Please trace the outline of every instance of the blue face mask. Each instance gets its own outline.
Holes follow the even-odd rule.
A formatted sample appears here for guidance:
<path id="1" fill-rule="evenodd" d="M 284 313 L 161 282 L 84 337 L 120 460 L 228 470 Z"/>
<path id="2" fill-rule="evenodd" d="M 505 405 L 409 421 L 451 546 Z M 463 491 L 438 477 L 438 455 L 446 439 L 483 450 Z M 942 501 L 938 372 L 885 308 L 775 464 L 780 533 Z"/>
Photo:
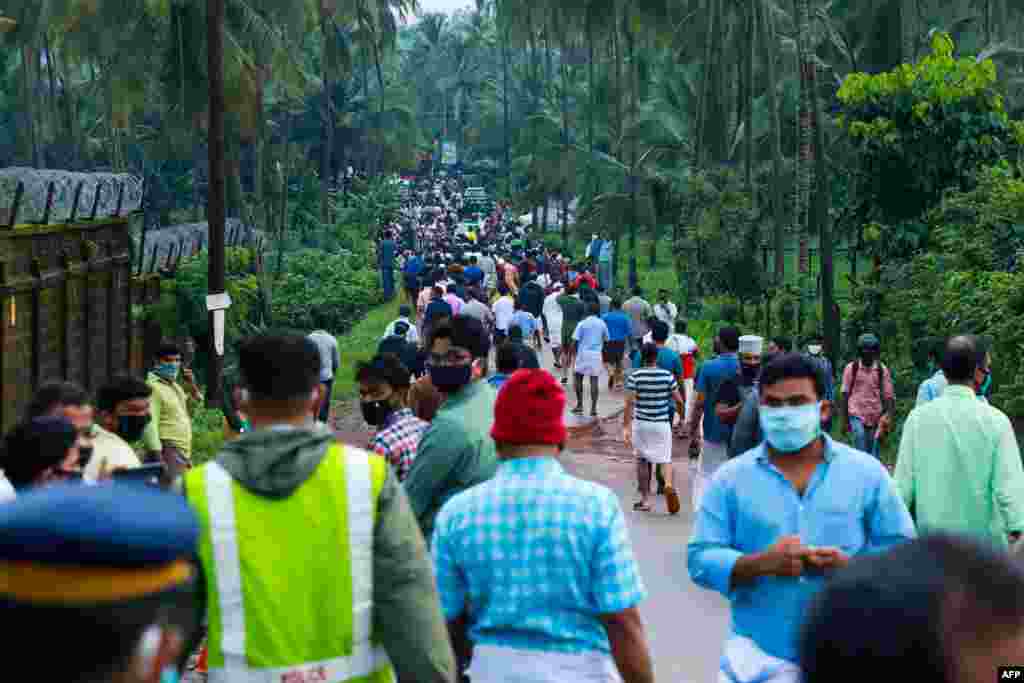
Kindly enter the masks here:
<path id="1" fill-rule="evenodd" d="M 975 395 L 982 397 L 987 397 L 991 390 L 992 381 L 992 377 L 990 373 L 986 375 L 985 380 L 977 390 Z"/>
<path id="2" fill-rule="evenodd" d="M 804 448 L 821 434 L 821 402 L 799 406 L 769 407 L 763 405 L 759 407 L 760 426 L 769 445 L 776 451 L 782 453 L 794 453 Z"/>
<path id="3" fill-rule="evenodd" d="M 158 363 L 154 369 L 154 373 L 166 380 L 174 382 L 177 378 L 182 364 L 170 362 L 168 363 Z"/>

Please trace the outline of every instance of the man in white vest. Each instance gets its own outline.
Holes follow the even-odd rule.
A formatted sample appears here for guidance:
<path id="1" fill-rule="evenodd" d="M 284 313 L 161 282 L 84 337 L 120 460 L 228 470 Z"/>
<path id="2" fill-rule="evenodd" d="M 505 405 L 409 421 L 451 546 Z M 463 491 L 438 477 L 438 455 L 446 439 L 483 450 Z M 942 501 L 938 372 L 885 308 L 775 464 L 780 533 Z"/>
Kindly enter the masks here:
<path id="1" fill-rule="evenodd" d="M 225 446 L 215 461 L 187 472 L 181 485 L 200 522 L 200 559 L 208 591 L 208 662 L 210 682 L 321 681 L 325 683 L 408 680 L 439 682 L 454 681 L 455 666 L 424 541 L 398 481 L 382 457 L 337 442 L 332 433 L 313 422 L 325 394 L 319 381 L 320 357 L 315 344 L 299 335 L 261 336 L 246 342 L 240 351 L 244 409 L 254 430 Z"/>

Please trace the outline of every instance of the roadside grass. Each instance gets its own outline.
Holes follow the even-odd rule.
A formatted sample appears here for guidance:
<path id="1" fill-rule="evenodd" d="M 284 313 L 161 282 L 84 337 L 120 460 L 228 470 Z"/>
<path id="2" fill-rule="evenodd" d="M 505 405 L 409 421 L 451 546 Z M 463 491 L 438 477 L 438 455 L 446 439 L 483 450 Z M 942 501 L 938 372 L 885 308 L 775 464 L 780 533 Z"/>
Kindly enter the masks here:
<path id="1" fill-rule="evenodd" d="M 396 297 L 393 301 L 382 304 L 369 310 L 364 318 L 359 322 L 346 334 L 337 337 L 341 361 L 341 366 L 336 374 L 332 394 L 332 404 L 353 399 L 358 393 L 358 386 L 355 380 L 355 367 L 360 362 L 370 360 L 376 353 L 380 339 L 389 323 L 398 317 L 400 303 L 396 292 Z"/>

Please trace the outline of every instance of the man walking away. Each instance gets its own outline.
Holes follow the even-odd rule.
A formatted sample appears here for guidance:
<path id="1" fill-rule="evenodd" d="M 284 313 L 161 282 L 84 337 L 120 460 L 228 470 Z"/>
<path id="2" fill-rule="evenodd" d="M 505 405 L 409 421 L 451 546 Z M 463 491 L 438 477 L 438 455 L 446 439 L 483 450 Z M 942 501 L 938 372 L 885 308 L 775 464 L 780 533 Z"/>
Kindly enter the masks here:
<path id="1" fill-rule="evenodd" d="M 685 319 L 677 319 L 675 325 L 674 332 L 666 342 L 666 346 L 677 353 L 683 362 L 684 372 L 684 398 L 686 402 L 686 415 L 690 414 L 694 398 L 694 380 L 696 373 L 697 359 L 700 355 L 700 349 L 695 340 L 687 334 L 689 325 Z"/>
<path id="2" fill-rule="evenodd" d="M 330 398 L 332 393 L 334 378 L 341 365 L 339 348 L 335 337 L 323 329 L 319 329 L 311 333 L 308 337 L 316 347 L 320 356 L 320 364 L 319 380 L 323 388 L 325 399 L 322 403 L 317 417 L 318 421 L 326 424 L 330 415 Z"/>
<path id="3" fill-rule="evenodd" d="M 613 271 L 614 249 L 614 242 L 606 236 L 602 244 L 598 261 L 598 269 L 599 283 L 605 290 L 610 291 L 614 289 Z"/>
<path id="4" fill-rule="evenodd" d="M 725 381 L 734 378 L 739 372 L 738 350 L 740 334 L 738 328 L 722 327 L 718 334 L 721 353 L 718 357 L 703 364 L 697 380 L 693 410 L 689 416 L 685 433 L 695 435 L 702 419 L 703 437 L 698 464 L 698 472 L 694 482 L 693 501 L 695 510 L 699 508 L 700 498 L 715 472 L 728 458 L 728 445 L 731 439 L 731 427 L 721 422 L 715 409 L 719 392 Z"/>
<path id="5" fill-rule="evenodd" d="M 816 368 L 799 353 L 778 357 L 762 370 L 759 387 L 760 417 L 766 441 L 760 447 L 724 464 L 704 491 L 688 548 L 688 569 L 694 582 L 731 600 L 732 626 L 720 663 L 719 681 L 797 683 L 800 679 L 797 647 L 800 626 L 809 603 L 831 574 L 857 556 L 873 554 L 914 538 L 914 526 L 890 476 L 878 461 L 823 434 L 820 425 L 832 407 L 823 398 L 824 387 Z"/>
<path id="6" fill-rule="evenodd" d="M 382 339 L 392 336 L 401 336 L 409 343 L 415 345 L 419 344 L 419 334 L 417 329 L 411 318 L 412 310 L 410 306 L 404 304 L 399 307 L 399 317 L 390 323 L 386 328 Z"/>
<path id="7" fill-rule="evenodd" d="M 757 383 L 761 368 L 763 341 L 761 337 L 753 335 L 740 336 L 739 347 L 740 370 L 737 376 L 726 380 L 722 385 L 715 408 L 718 417 L 721 422 L 732 427 L 732 435 L 729 443 L 728 457 L 732 458 L 759 444 L 761 440 L 751 441 L 753 435 L 746 433 L 738 435 L 739 418 L 742 411 L 748 404 L 755 405 L 757 390 Z M 743 428 L 745 432 L 754 431 L 759 433 L 758 425 L 751 421 L 744 421 Z"/>
<path id="8" fill-rule="evenodd" d="M 429 344 L 428 370 L 432 383 L 445 398 L 418 446 L 416 459 L 404 484 L 412 507 L 426 538 L 430 537 L 438 510 L 455 494 L 490 479 L 497 468 L 497 459 L 489 432 L 494 416 L 495 390 L 482 379 L 486 374 L 489 345 L 485 332 L 479 322 L 467 316 L 459 316 L 436 330 Z"/>
<path id="9" fill-rule="evenodd" d="M 562 362 L 562 348 L 563 314 L 562 309 L 558 302 L 562 289 L 561 283 L 555 283 L 552 291 L 545 299 L 543 309 L 543 316 L 546 323 L 546 331 L 551 344 L 551 348 L 554 361 L 554 367 L 560 370 L 564 379 L 566 370 Z"/>
<path id="10" fill-rule="evenodd" d="M 513 680 L 523 683 L 559 683 L 573 681 L 653 683 L 653 669 L 638 605 L 646 596 L 617 497 L 606 487 L 568 475 L 557 458 L 568 436 L 563 418 L 565 394 L 552 375 L 540 369 L 516 371 L 499 393 L 491 433 L 502 462 L 494 479 L 452 498 L 439 514 L 433 542 L 436 572 L 446 618 L 463 661 L 470 660 L 468 673 L 473 683 L 497 683 Z M 552 529 L 560 530 L 556 549 L 552 544 Z"/>
<path id="11" fill-rule="evenodd" d="M 902 498 L 914 512 L 918 527 L 924 531 L 944 531 L 967 534 L 1005 549 L 1010 541 L 1015 542 L 1024 530 L 1024 471 L 1016 438 L 1010 420 L 1003 412 L 977 399 L 976 390 L 990 375 L 988 354 L 977 336 L 959 336 L 950 339 L 946 346 L 942 366 L 948 385 L 940 397 L 911 412 L 904 425 L 895 474 Z"/>
<path id="12" fill-rule="evenodd" d="M 668 290 L 663 289 L 659 291 L 659 301 L 653 306 L 653 312 L 655 317 L 666 324 L 670 331 L 674 329 L 676 319 L 678 314 L 678 310 L 675 304 L 671 302 L 669 298 L 670 294 Z"/>
<path id="13" fill-rule="evenodd" d="M 621 301 L 617 298 L 611 301 L 611 310 L 606 314 L 602 315 L 602 319 L 605 323 L 609 332 L 609 339 L 604 346 L 604 362 L 610 366 L 608 390 L 623 386 L 623 374 L 624 356 L 627 342 L 631 335 L 632 325 L 631 319 L 621 309 Z"/>
<path id="14" fill-rule="evenodd" d="M 651 306 L 643 297 L 643 291 L 639 286 L 633 289 L 633 296 L 623 303 L 623 311 L 630 316 L 632 323 L 632 346 L 631 353 L 635 353 L 642 345 L 644 336 L 648 334 L 649 330 L 648 320 L 653 314 Z"/>
<path id="15" fill-rule="evenodd" d="M 247 394 L 246 409 L 255 430 L 226 445 L 216 460 L 188 472 L 182 489 L 200 521 L 199 556 L 208 592 L 210 675 L 217 680 L 343 681 L 425 680 L 448 683 L 454 676 L 454 663 L 435 589 L 426 548 L 397 479 L 382 457 L 336 442 L 331 431 L 314 425 L 312 419 L 325 396 L 318 382 L 320 354 L 310 340 L 295 335 L 265 336 L 248 340 L 240 351 L 240 367 Z"/>
<path id="16" fill-rule="evenodd" d="M 577 404 L 572 412 L 578 415 L 583 415 L 583 377 L 590 377 L 591 417 L 597 418 L 598 414 L 597 408 L 599 396 L 599 380 L 603 364 L 602 352 L 605 343 L 609 338 L 608 326 L 599 317 L 599 304 L 590 303 L 588 311 L 589 315 L 577 325 L 573 337 L 575 348 L 574 383 L 577 400 Z"/>
<path id="17" fill-rule="evenodd" d="M 407 396 L 411 381 L 411 373 L 396 355 L 390 354 L 379 354 L 368 362 L 360 365 L 356 372 L 356 379 L 359 385 L 360 405 L 364 421 L 378 430 L 369 443 L 369 449 L 385 458 L 392 467 L 399 482 L 406 478 L 417 453 L 418 444 L 430 424 L 417 418 L 407 406 Z"/>
<path id="18" fill-rule="evenodd" d="M 562 364 L 566 371 L 574 367 L 575 359 L 575 349 L 574 336 L 575 330 L 580 321 L 586 316 L 586 306 L 575 292 L 575 288 L 571 286 L 562 295 L 557 298 L 557 302 L 560 306 L 563 313 L 562 338 L 561 346 L 563 353 Z M 562 384 L 567 384 L 567 377 L 562 376 Z"/>
<path id="19" fill-rule="evenodd" d="M 880 341 L 874 334 L 862 334 L 858 341 L 859 359 L 848 364 L 843 373 L 842 387 L 845 417 L 844 433 L 852 433 L 854 447 L 879 458 L 880 442 L 888 432 L 894 407 L 894 393 L 891 372 L 879 360 Z"/>
<path id="20" fill-rule="evenodd" d="M 660 479 L 666 483 L 664 490 L 669 513 L 678 514 L 680 507 L 679 497 L 673 485 L 672 468 L 672 452 L 671 405 L 673 401 L 681 415 L 684 406 L 677 379 L 672 373 L 657 366 L 659 347 L 654 344 L 647 344 L 640 351 L 642 366 L 630 374 L 626 384 L 626 398 L 624 414 L 624 438 L 627 449 L 632 448 L 636 453 L 638 478 L 641 500 L 634 505 L 635 510 L 650 511 L 649 496 L 652 465 L 658 469 Z"/>
<path id="21" fill-rule="evenodd" d="M 495 320 L 494 345 L 500 345 L 507 338 L 509 326 L 512 324 L 512 320 L 515 313 L 515 299 L 509 294 L 509 290 L 502 285 L 499 285 L 499 298 L 492 304 L 492 310 Z"/>

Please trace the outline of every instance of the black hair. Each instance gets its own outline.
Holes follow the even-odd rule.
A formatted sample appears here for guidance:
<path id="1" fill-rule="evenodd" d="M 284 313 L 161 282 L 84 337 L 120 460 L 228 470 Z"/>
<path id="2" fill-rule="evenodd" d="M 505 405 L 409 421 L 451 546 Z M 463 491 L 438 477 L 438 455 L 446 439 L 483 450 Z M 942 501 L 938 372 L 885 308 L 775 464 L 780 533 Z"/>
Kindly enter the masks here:
<path id="1" fill-rule="evenodd" d="M 643 295 L 643 289 L 639 286 L 637 286 L 633 288 L 633 295 L 637 297 L 642 297 Z"/>
<path id="2" fill-rule="evenodd" d="M 485 329 L 480 321 L 467 315 L 459 315 L 450 319 L 447 323 L 440 325 L 432 331 L 427 349 L 432 349 L 435 339 L 444 338 L 450 339 L 452 345 L 470 351 L 474 359 L 486 358 L 490 350 L 490 343 Z"/>
<path id="3" fill-rule="evenodd" d="M 378 383 L 387 384 L 396 389 L 405 389 L 411 385 L 411 373 L 396 354 L 390 353 L 382 353 L 375 356 L 369 361 L 359 363 L 356 368 L 356 381 L 360 383 Z"/>
<path id="4" fill-rule="evenodd" d="M 523 331 L 520 325 L 510 325 L 508 332 L 508 338 L 513 339 L 521 340 L 523 337 Z"/>
<path id="5" fill-rule="evenodd" d="M 90 605 L 26 603 L 0 597 L 0 611 L 19 626 L 4 635 L 7 645 L 37 663 L 42 679 L 69 683 L 91 683 L 110 680 L 116 673 L 128 671 L 146 629 L 153 625 L 177 630 L 183 640 L 183 649 L 175 666 L 181 672 L 200 642 L 202 621 L 205 615 L 204 592 L 201 570 L 197 567 L 193 576 L 182 583 L 155 594 L 129 600 Z M 52 656 L 54 637 L 61 642 L 62 656 Z"/>
<path id="6" fill-rule="evenodd" d="M 256 399 L 290 400 L 306 397 L 319 383 L 321 359 L 319 351 L 314 343 L 305 337 L 297 334 L 285 333 L 256 336 L 245 341 L 239 349 L 239 366 L 246 387 Z"/>
<path id="7" fill-rule="evenodd" d="M 29 419 L 49 415 L 62 406 L 85 406 L 91 403 L 88 393 L 77 384 L 70 382 L 52 382 L 44 385 L 37 390 L 26 409 L 25 418 Z"/>
<path id="8" fill-rule="evenodd" d="M 1003 636 L 1018 632 L 1024 623 L 1024 569 L 1009 556 L 969 538 L 937 533 L 895 547 L 885 552 L 856 557 L 847 568 L 837 573 L 809 605 L 797 650 L 804 683 L 822 683 L 847 676 L 848 680 L 865 680 L 894 667 L 910 667 L 923 680 L 951 683 L 961 679 L 957 671 L 958 637 Z"/>
<path id="9" fill-rule="evenodd" d="M 641 348 L 640 353 L 642 365 L 645 365 L 656 362 L 659 352 L 659 347 L 653 343 L 646 343 Z"/>
<path id="10" fill-rule="evenodd" d="M 984 364 L 987 353 L 978 337 L 971 335 L 961 335 L 952 338 L 946 343 L 941 363 L 943 371 L 948 381 L 960 383 L 968 382 L 973 379 L 975 371 Z"/>
<path id="11" fill-rule="evenodd" d="M 145 398 L 149 398 L 152 394 L 152 388 L 144 380 L 128 375 L 122 375 L 113 378 L 106 384 L 101 387 L 97 393 L 96 408 L 104 412 L 113 413 L 117 405 L 122 402 Z"/>
<path id="12" fill-rule="evenodd" d="M 496 366 L 499 373 L 510 375 L 522 366 L 519 350 L 515 345 L 509 344 L 503 344 L 497 349 L 496 356 Z"/>
<path id="13" fill-rule="evenodd" d="M 719 329 L 718 337 L 721 342 L 723 351 L 727 353 L 736 352 L 739 347 L 739 343 L 740 331 L 735 326 L 727 326 Z"/>
<path id="14" fill-rule="evenodd" d="M 412 312 L 412 308 L 408 304 L 404 304 L 399 307 L 399 315 L 404 317 L 408 317 Z"/>
<path id="15" fill-rule="evenodd" d="M 591 302 L 587 305 L 586 310 L 589 315 L 600 315 L 600 302 Z"/>
<path id="16" fill-rule="evenodd" d="M 42 472 L 62 462 L 78 438 L 77 430 L 69 421 L 62 417 L 37 417 L 20 422 L 4 437 L 3 452 L 0 463 L 7 479 L 16 490 L 22 490 L 30 487 Z"/>
<path id="17" fill-rule="evenodd" d="M 445 290 L 439 285 L 435 285 L 432 290 L 433 298 L 439 298 L 445 294 Z"/>
<path id="18" fill-rule="evenodd" d="M 457 291 L 457 285 L 453 283 L 454 284 L 449 284 L 447 288 L 447 293 L 451 294 L 455 294 Z"/>
<path id="19" fill-rule="evenodd" d="M 680 318 L 675 321 L 675 332 L 679 334 L 686 334 L 688 327 L 687 320 Z"/>
<path id="20" fill-rule="evenodd" d="M 181 356 L 182 354 L 181 348 L 176 343 L 165 341 L 160 344 L 155 355 L 156 359 L 172 356 Z"/>
<path id="21" fill-rule="evenodd" d="M 789 379 L 808 379 L 812 380 L 818 399 L 824 398 L 826 386 L 825 380 L 817 363 L 798 353 L 789 353 L 787 354 L 778 354 L 772 358 L 770 362 L 763 363 L 759 382 L 761 386 L 770 386 L 778 382 Z"/>
<path id="22" fill-rule="evenodd" d="M 781 353 L 791 353 L 793 350 L 793 342 L 791 338 L 787 336 L 777 336 L 772 338 L 773 343 L 778 347 Z"/>
<path id="23" fill-rule="evenodd" d="M 652 337 L 655 342 L 665 342 L 669 336 L 669 328 L 668 324 L 661 320 L 657 320 L 651 327 Z"/>
<path id="24" fill-rule="evenodd" d="M 621 309 L 622 303 L 621 299 L 617 297 L 611 299 L 611 306 L 612 310 L 617 310 Z"/>

